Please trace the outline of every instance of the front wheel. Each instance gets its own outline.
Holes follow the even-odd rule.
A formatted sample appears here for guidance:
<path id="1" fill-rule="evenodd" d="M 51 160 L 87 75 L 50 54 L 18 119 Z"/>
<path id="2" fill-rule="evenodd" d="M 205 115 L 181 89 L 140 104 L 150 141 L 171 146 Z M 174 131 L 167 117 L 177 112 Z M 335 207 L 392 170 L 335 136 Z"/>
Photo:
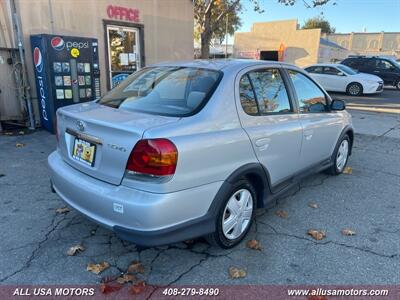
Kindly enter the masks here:
<path id="1" fill-rule="evenodd" d="M 255 208 L 257 201 L 255 188 L 246 180 L 240 180 L 234 185 L 226 197 L 217 216 L 216 231 L 205 238 L 212 244 L 226 249 L 231 248 L 238 244 L 246 235 L 250 228 L 253 221 Z"/>
<path id="2" fill-rule="evenodd" d="M 361 84 L 355 82 L 348 84 L 346 91 L 347 94 L 353 96 L 361 96 L 363 93 L 363 88 Z"/>
<path id="3" fill-rule="evenodd" d="M 400 89 L 400 80 L 398 81 L 397 82 L 396 84 L 395 82 L 395 86 L 399 91 Z"/>
<path id="4" fill-rule="evenodd" d="M 337 175 L 341 174 L 344 170 L 347 164 L 350 151 L 351 143 L 349 138 L 346 134 L 340 141 L 336 147 L 333 156 L 333 161 L 334 161 L 331 167 L 327 170 L 329 174 L 333 175 Z"/>

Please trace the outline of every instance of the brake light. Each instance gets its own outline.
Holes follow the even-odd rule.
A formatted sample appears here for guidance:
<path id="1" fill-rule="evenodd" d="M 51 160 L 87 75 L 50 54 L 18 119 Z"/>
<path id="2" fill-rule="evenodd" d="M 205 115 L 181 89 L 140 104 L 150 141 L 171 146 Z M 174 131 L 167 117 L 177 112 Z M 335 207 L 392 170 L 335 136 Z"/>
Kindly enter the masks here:
<path id="1" fill-rule="evenodd" d="M 161 138 L 159 139 L 146 139 L 138 141 L 131 153 L 128 161 L 126 169 L 130 172 L 138 173 L 156 176 L 160 176 L 173 175 L 175 172 L 177 162 L 178 154 L 177 148 L 170 140 Z"/>

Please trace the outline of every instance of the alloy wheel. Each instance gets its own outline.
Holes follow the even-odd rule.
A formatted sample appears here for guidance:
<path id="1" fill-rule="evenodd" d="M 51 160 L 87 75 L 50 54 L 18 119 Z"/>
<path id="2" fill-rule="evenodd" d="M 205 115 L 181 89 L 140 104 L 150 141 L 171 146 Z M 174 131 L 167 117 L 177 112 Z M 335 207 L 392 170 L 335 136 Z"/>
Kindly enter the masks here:
<path id="1" fill-rule="evenodd" d="M 349 89 L 349 93 L 354 96 L 358 95 L 360 92 L 360 87 L 356 84 L 354 84 L 350 86 Z"/>

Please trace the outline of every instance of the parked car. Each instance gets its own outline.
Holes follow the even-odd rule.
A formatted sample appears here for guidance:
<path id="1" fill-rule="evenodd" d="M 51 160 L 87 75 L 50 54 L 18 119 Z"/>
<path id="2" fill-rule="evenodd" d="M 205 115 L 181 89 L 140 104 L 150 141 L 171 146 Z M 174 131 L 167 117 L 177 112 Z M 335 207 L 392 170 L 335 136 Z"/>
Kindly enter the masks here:
<path id="1" fill-rule="evenodd" d="M 341 63 L 361 72 L 366 73 L 373 74 L 378 76 L 383 79 L 385 85 L 395 86 L 398 89 L 400 89 L 400 64 L 397 62 L 389 58 L 379 57 L 375 57 L 358 56 L 354 57 L 349 57 L 342 61 Z"/>
<path id="2" fill-rule="evenodd" d="M 328 94 L 301 69 L 291 65 L 274 62 L 246 60 L 218 60 L 160 64 L 144 68 L 128 77 L 125 81 L 97 101 L 62 107 L 57 112 L 57 129 L 58 147 L 48 158 L 51 174 L 52 187 L 66 203 L 96 222 L 114 231 L 122 238 L 140 245 L 150 246 L 168 244 L 205 235 L 210 242 L 225 248 L 233 247 L 243 239 L 252 224 L 255 209 L 264 207 L 305 175 L 323 170 L 335 175 L 343 172 L 353 145 L 353 128 L 350 114 L 345 111 L 345 103 L 340 100 L 332 101 Z"/>
<path id="3" fill-rule="evenodd" d="M 304 68 L 311 76 L 315 80 L 324 87 L 325 90 L 335 92 L 345 92 L 350 95 L 357 96 L 364 94 L 368 94 L 379 93 L 383 91 L 383 80 L 377 76 L 369 74 L 356 72 L 351 68 L 341 64 L 317 64 Z"/>

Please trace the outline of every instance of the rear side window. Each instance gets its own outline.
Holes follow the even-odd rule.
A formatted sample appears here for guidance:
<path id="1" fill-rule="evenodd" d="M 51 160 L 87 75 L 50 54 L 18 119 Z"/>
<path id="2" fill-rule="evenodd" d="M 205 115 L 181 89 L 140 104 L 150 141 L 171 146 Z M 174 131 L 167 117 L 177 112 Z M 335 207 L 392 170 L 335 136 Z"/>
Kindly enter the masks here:
<path id="1" fill-rule="evenodd" d="M 311 67 L 305 68 L 306 71 L 310 73 L 314 73 L 318 74 L 322 73 L 322 66 L 314 66 L 316 67 Z"/>
<path id="2" fill-rule="evenodd" d="M 272 113 L 279 113 L 290 112 L 290 104 L 287 92 L 282 78 L 278 69 L 270 69 L 266 70 L 250 72 L 249 76 L 253 85 L 254 90 L 259 108 L 261 114 Z"/>
<path id="3" fill-rule="evenodd" d="M 256 100 L 252 86 L 249 79 L 248 75 L 246 73 L 246 75 L 242 77 L 240 83 L 239 87 L 240 95 L 240 101 L 243 109 L 247 114 L 252 115 L 258 115 L 258 107 L 256 101 Z"/>
<path id="4" fill-rule="evenodd" d="M 388 61 L 380 59 L 377 59 L 376 62 L 376 66 L 378 69 L 385 70 L 389 70 L 394 69 L 394 65 Z"/>
<path id="5" fill-rule="evenodd" d="M 339 74 L 339 70 L 335 68 L 331 67 L 324 67 L 323 69 L 323 73 L 329 75 L 337 75 Z"/>
<path id="6" fill-rule="evenodd" d="M 326 100 L 325 95 L 322 91 L 313 81 L 303 74 L 292 70 L 288 70 L 289 75 L 293 83 L 299 104 L 300 112 L 307 113 L 314 113 L 325 112 L 327 103 Z"/>
<path id="7" fill-rule="evenodd" d="M 358 67 L 361 63 L 361 60 L 359 59 L 345 59 L 342 63 L 353 68 L 354 68 Z"/>
<path id="8" fill-rule="evenodd" d="M 130 76 L 119 85 L 101 98 L 98 103 L 116 108 L 155 114 L 171 116 L 182 116 L 189 115 L 198 110 L 211 95 L 220 81 L 221 76 L 221 72 L 213 70 L 188 67 L 151 67 L 142 69 Z"/>
<path id="9" fill-rule="evenodd" d="M 278 69 L 267 69 L 265 70 L 259 70 L 250 72 L 242 77 L 240 84 L 241 103 L 244 110 L 247 114 L 254 115 L 254 110 L 258 109 L 258 114 L 286 113 L 291 111 L 290 103 L 284 82 Z M 249 102 L 249 97 L 252 97 L 251 102 Z"/>

